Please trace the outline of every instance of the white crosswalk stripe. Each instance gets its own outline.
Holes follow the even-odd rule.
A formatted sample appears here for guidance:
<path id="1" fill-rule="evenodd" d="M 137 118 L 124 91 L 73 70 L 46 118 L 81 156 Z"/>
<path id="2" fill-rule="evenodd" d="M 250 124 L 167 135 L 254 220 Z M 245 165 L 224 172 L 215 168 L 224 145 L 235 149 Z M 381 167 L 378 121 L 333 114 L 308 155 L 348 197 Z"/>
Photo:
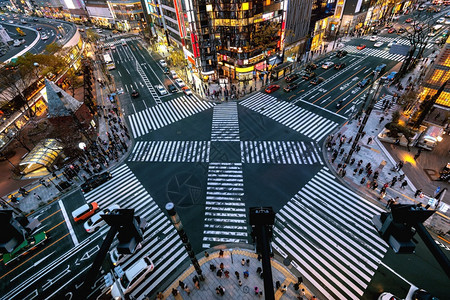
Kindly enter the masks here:
<path id="1" fill-rule="evenodd" d="M 380 110 L 384 110 L 384 103 L 392 102 L 393 100 L 393 96 L 391 95 L 384 95 L 386 96 L 381 98 L 375 103 L 374 108 L 375 109 Z"/>
<path id="2" fill-rule="evenodd" d="M 348 45 L 341 49 L 351 53 L 356 53 L 369 56 L 373 56 L 385 59 L 396 61 L 403 61 L 405 58 L 405 56 L 400 54 L 392 54 L 385 50 L 376 49 L 370 48 L 366 48 L 362 50 L 357 50 L 356 46 Z"/>
<path id="3" fill-rule="evenodd" d="M 136 69 L 142 78 L 151 95 L 157 104 L 162 104 L 162 101 L 161 101 L 159 96 L 153 87 L 153 86 L 146 75 L 142 68 L 137 60 L 135 61 Z"/>
<path id="4" fill-rule="evenodd" d="M 242 200 L 244 194 L 242 164 L 240 163 L 209 163 L 208 172 L 204 227 L 203 248 L 210 248 L 217 244 L 230 243 L 248 243 L 248 238 L 247 218 L 246 213 L 245 204 Z"/>
<path id="5" fill-rule="evenodd" d="M 227 102 L 215 106 L 213 113 L 212 129 L 211 136 L 211 141 L 239 141 L 239 124 L 237 106 L 237 102 Z"/>
<path id="6" fill-rule="evenodd" d="M 320 150 L 319 146 L 314 142 L 292 141 L 243 141 L 240 143 L 241 149 L 241 163 L 274 164 L 323 164 L 322 160 L 319 154 Z"/>
<path id="7" fill-rule="evenodd" d="M 144 233 L 144 239 L 142 248 L 132 255 L 122 264 L 122 268 L 126 270 L 145 255 L 149 256 L 153 262 L 155 267 L 149 278 L 145 279 L 131 294 L 136 299 L 153 292 L 160 288 L 161 283 L 163 282 L 175 272 L 177 267 L 186 260 L 188 256 L 176 231 L 169 219 L 168 219 L 132 172 L 125 164 L 110 172 L 112 173 L 112 179 L 85 195 L 87 202 L 96 201 L 101 209 L 105 208 L 113 204 L 118 204 L 122 208 L 130 208 L 135 209 L 135 215 L 141 216 L 147 220 L 148 226 Z M 107 231 L 110 227 L 106 226 L 101 229 L 102 234 Z"/>
<path id="8" fill-rule="evenodd" d="M 128 42 L 129 41 L 137 40 L 140 38 L 136 37 L 127 37 L 129 38 L 124 38 L 119 40 L 113 41 L 109 41 L 104 43 L 105 46 L 117 45 L 122 43 L 122 41 Z"/>
<path id="9" fill-rule="evenodd" d="M 200 112 L 212 107 L 216 104 L 210 102 L 200 101 L 194 96 L 182 96 L 180 97 L 156 106 L 153 106 L 142 111 L 127 116 L 130 123 L 133 136 L 135 138 L 139 137 L 152 131 L 163 127 Z"/>
<path id="10" fill-rule="evenodd" d="M 379 41 L 389 43 L 395 40 L 398 44 L 406 45 L 409 46 L 411 45 L 410 42 L 406 39 L 401 38 L 377 36 L 377 41 Z M 433 48 L 433 44 L 429 43 L 424 47 L 428 49 Z M 362 39 L 369 40 L 371 36 L 363 36 Z"/>
<path id="11" fill-rule="evenodd" d="M 133 149 L 131 154 L 128 159 L 129 161 L 140 162 L 209 162 L 210 141 L 138 141 Z"/>
<path id="12" fill-rule="evenodd" d="M 292 260 L 292 265 L 314 286 L 319 289 L 326 299 L 360 299 L 368 285 L 380 262 L 383 258 L 388 246 L 379 236 L 371 222 L 373 215 L 381 213 L 381 209 L 367 201 L 342 184 L 341 185 L 325 166 L 321 171 L 308 182 L 278 213 L 274 230 L 273 246 L 284 258 L 288 257 L 287 252 Z"/>
<path id="13" fill-rule="evenodd" d="M 239 103 L 240 104 L 254 111 L 270 118 L 316 141 L 318 141 L 322 139 L 337 126 L 337 123 L 286 101 L 281 101 L 269 95 L 261 93 L 257 93 Z"/>

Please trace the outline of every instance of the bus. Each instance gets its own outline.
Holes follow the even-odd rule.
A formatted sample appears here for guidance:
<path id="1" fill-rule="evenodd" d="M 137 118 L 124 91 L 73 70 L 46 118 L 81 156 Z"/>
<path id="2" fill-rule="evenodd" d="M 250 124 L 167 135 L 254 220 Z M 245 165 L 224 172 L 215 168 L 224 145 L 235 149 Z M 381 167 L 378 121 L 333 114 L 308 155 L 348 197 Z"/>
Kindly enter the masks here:
<path id="1" fill-rule="evenodd" d="M 104 54 L 104 59 L 106 66 L 108 70 L 113 70 L 115 69 L 115 65 L 113 60 L 112 60 L 110 55 L 108 54 Z"/>

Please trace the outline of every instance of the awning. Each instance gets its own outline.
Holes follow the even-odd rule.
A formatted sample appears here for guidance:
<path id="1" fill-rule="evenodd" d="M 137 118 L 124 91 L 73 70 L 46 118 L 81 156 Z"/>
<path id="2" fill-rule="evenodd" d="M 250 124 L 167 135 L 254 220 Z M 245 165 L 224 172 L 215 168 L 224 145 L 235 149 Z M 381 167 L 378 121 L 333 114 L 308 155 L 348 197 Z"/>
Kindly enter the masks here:
<path id="1" fill-rule="evenodd" d="M 63 149 L 62 144 L 55 139 L 46 139 L 39 142 L 30 152 L 19 164 L 23 173 L 27 174 L 38 171 L 39 169 L 49 167 L 56 159 Z"/>

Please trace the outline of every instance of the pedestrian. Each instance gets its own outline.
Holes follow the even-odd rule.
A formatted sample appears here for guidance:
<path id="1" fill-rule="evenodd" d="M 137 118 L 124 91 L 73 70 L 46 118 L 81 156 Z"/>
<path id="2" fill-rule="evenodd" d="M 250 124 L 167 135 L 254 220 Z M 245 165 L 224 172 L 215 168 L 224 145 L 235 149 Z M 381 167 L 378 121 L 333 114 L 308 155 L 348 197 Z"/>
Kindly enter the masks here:
<path id="1" fill-rule="evenodd" d="M 257 259 L 259 261 L 261 261 L 262 257 L 259 253 Z"/>
<path id="2" fill-rule="evenodd" d="M 195 281 L 197 282 L 194 282 L 194 286 L 198 289 L 200 289 L 200 286 L 199 281 Z"/>
<path id="3" fill-rule="evenodd" d="M 299 290 L 299 285 L 300 284 L 296 283 L 294 285 L 294 290 L 297 290 L 295 291 Z"/>
<path id="4" fill-rule="evenodd" d="M 360 168 L 358 172 L 359 175 L 361 175 L 363 171 L 363 168 Z"/>
<path id="5" fill-rule="evenodd" d="M 255 296 L 256 295 L 260 294 L 259 293 L 259 288 L 258 287 L 254 287 Z"/>
<path id="6" fill-rule="evenodd" d="M 182 281 L 179 281 L 179 287 L 180 285 L 181 289 L 184 289 L 185 285 L 186 284 Z"/>
<path id="7" fill-rule="evenodd" d="M 220 268 L 216 273 L 216 274 L 220 279 L 222 276 L 222 271 Z"/>
<path id="8" fill-rule="evenodd" d="M 287 291 L 287 287 L 288 286 L 284 285 L 281 290 L 282 292 L 283 293 Z"/>
<path id="9" fill-rule="evenodd" d="M 341 177 L 345 177 L 346 173 L 346 171 L 344 168 L 341 173 Z"/>
<path id="10" fill-rule="evenodd" d="M 363 177 L 360 182 L 360 184 L 364 184 L 366 180 L 366 179 L 367 178 Z"/>
<path id="11" fill-rule="evenodd" d="M 184 290 L 187 294 L 189 296 L 191 291 L 190 290 L 188 286 L 186 285 L 185 284 Z"/>
<path id="12" fill-rule="evenodd" d="M 339 155 L 342 155 L 344 152 L 344 148 L 341 148 L 339 152 Z"/>
<path id="13" fill-rule="evenodd" d="M 259 298 L 262 298 L 263 294 L 263 292 L 261 290 L 259 293 Z"/>
<path id="14" fill-rule="evenodd" d="M 260 267 L 258 267 L 256 271 L 258 275 L 259 274 L 262 272 L 262 268 Z"/>
<path id="15" fill-rule="evenodd" d="M 209 257 L 209 253 L 206 251 L 205 250 L 204 255 L 207 259 Z"/>
<path id="16" fill-rule="evenodd" d="M 241 265 L 244 266 L 245 264 L 245 259 L 242 259 L 241 261 Z"/>
<path id="17" fill-rule="evenodd" d="M 386 186 L 384 185 L 380 190 L 380 194 L 385 193 L 386 193 Z"/>
<path id="18" fill-rule="evenodd" d="M 406 180 L 404 180 L 401 185 L 401 188 L 404 189 L 406 188 L 407 184 L 408 184 Z"/>
<path id="19" fill-rule="evenodd" d="M 359 160 L 357 164 L 358 168 L 359 167 L 362 165 L 363 161 L 364 160 Z"/>
<path id="20" fill-rule="evenodd" d="M 34 195 L 35 199 L 40 201 L 41 200 L 43 199 L 37 194 L 35 192 Z"/>
<path id="21" fill-rule="evenodd" d="M 421 194 L 422 192 L 422 190 L 421 189 L 417 189 L 414 195 L 415 198 Z"/>
<path id="22" fill-rule="evenodd" d="M 238 280 L 240 279 L 240 275 L 238 271 L 235 271 L 235 275 Z"/>
<path id="23" fill-rule="evenodd" d="M 373 139 L 374 138 L 370 137 L 369 136 L 367 144 L 371 144 L 371 143 Z"/>
<path id="24" fill-rule="evenodd" d="M 403 161 L 399 161 L 397 164 L 397 172 L 400 171 L 404 164 Z"/>
<path id="25" fill-rule="evenodd" d="M 19 193 L 23 194 L 22 195 L 22 196 L 26 196 L 30 193 L 27 191 L 22 187 L 20 188 L 19 189 Z"/>
<path id="26" fill-rule="evenodd" d="M 246 265 L 249 266 L 250 266 L 250 260 L 248 258 L 246 261 Z"/>
<path id="27" fill-rule="evenodd" d="M 174 288 L 172 288 L 172 294 L 173 296 L 177 296 L 178 294 L 178 290 Z"/>
<path id="28" fill-rule="evenodd" d="M 368 170 L 371 168 L 371 163 L 369 163 L 371 162 L 367 163 L 365 169 Z"/>
<path id="29" fill-rule="evenodd" d="M 276 281 L 276 289 L 278 290 L 281 286 L 281 285 L 280 281 Z"/>
<path id="30" fill-rule="evenodd" d="M 416 154 L 415 153 L 414 160 L 417 160 L 417 157 L 418 159 L 421 153 L 421 149 L 420 148 Z"/>
<path id="31" fill-rule="evenodd" d="M 162 292 L 158 292 L 156 298 L 157 299 L 164 299 L 164 296 Z"/>
<path id="32" fill-rule="evenodd" d="M 214 264 L 210 264 L 210 269 L 213 273 L 216 269 L 216 266 Z"/>
<path id="33" fill-rule="evenodd" d="M 222 271 L 224 268 L 224 264 L 222 263 L 220 263 L 220 266 L 219 266 Z"/>
<path id="34" fill-rule="evenodd" d="M 228 278 L 229 278 L 229 272 L 230 271 L 226 270 L 224 272 L 225 277 Z"/>
<path id="35" fill-rule="evenodd" d="M 353 139 L 353 137 L 350 137 L 349 141 L 348 139 L 348 144 L 352 144 L 351 143 Z"/>
<path id="36" fill-rule="evenodd" d="M 220 250 L 219 253 L 219 257 L 223 258 L 224 254 L 223 250 Z"/>
<path id="37" fill-rule="evenodd" d="M 405 174 L 406 173 L 401 174 L 399 177 L 399 181 L 403 181 L 406 175 Z"/>
<path id="38" fill-rule="evenodd" d="M 264 278 L 263 273 L 262 271 L 260 274 L 260 278 L 263 279 Z"/>
<path id="39" fill-rule="evenodd" d="M 359 152 L 361 148 L 360 145 L 358 145 L 357 144 L 356 149 L 357 154 Z"/>
<path id="40" fill-rule="evenodd" d="M 48 188 L 48 186 L 45 181 L 44 179 L 40 179 L 39 181 L 44 187 Z"/>
<path id="41" fill-rule="evenodd" d="M 355 158 L 352 158 L 350 161 L 350 165 L 353 165 L 355 161 Z"/>
<path id="42" fill-rule="evenodd" d="M 382 116 L 379 121 L 379 125 L 380 124 L 384 121 L 384 116 Z"/>
<path id="43" fill-rule="evenodd" d="M 358 171 L 358 168 L 355 168 L 353 174 L 354 177 Z"/>
<path id="44" fill-rule="evenodd" d="M 393 200 L 392 198 L 388 200 L 387 203 L 385 207 L 389 209 L 393 203 L 394 202 L 394 198 Z"/>
<path id="45" fill-rule="evenodd" d="M 373 177 L 374 180 L 377 180 L 379 175 L 379 171 L 378 170 L 374 172 Z"/>
<path id="46" fill-rule="evenodd" d="M 396 184 L 397 180 L 397 178 L 395 175 L 392 179 L 391 183 L 391 187 L 392 187 Z"/>
<path id="47" fill-rule="evenodd" d="M 249 276 L 249 271 L 247 270 L 243 272 L 244 277 L 246 280 Z"/>

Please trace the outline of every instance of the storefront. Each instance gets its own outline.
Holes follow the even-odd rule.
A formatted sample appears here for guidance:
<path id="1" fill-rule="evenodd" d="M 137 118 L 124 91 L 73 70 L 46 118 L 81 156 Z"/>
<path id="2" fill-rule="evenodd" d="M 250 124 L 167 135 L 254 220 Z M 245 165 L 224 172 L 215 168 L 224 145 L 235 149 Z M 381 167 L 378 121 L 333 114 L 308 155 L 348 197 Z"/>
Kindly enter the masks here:
<path id="1" fill-rule="evenodd" d="M 292 72 L 292 68 L 293 64 L 292 62 L 285 62 L 273 68 L 271 75 L 271 76 L 273 80 L 277 80 L 284 77 Z"/>

